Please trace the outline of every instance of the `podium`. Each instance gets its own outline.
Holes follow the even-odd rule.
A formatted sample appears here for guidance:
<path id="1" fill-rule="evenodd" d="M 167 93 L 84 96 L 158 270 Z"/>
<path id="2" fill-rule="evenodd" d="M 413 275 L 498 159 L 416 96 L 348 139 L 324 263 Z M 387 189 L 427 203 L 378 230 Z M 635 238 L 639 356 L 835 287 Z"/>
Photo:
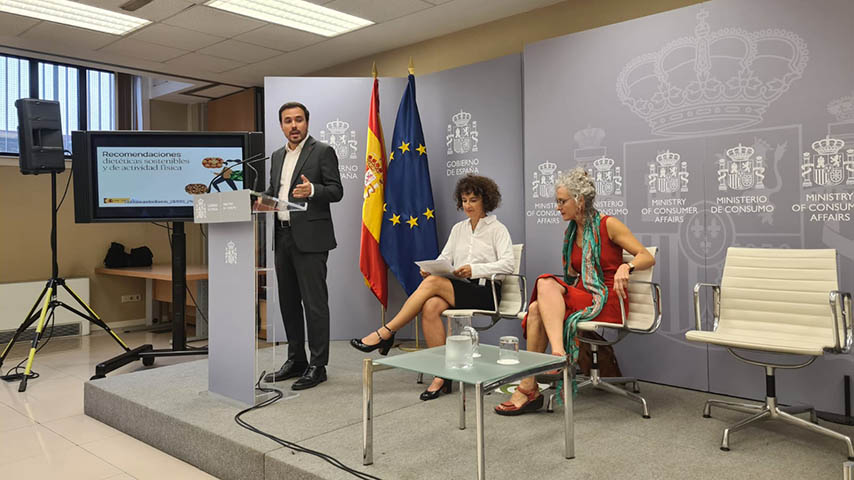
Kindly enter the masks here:
<path id="1" fill-rule="evenodd" d="M 275 212 L 285 208 L 293 210 L 305 210 L 305 204 L 281 203 L 277 199 L 248 190 L 194 195 L 194 222 L 208 225 L 208 283 L 209 287 L 208 320 L 209 355 L 208 392 L 248 405 L 256 405 L 270 396 L 255 390 L 260 376 L 256 321 L 259 311 L 260 276 L 276 274 L 273 268 L 268 268 L 259 261 L 260 241 L 266 232 L 261 228 L 261 217 L 273 222 Z M 256 198 L 261 198 L 261 205 L 256 204 Z"/>

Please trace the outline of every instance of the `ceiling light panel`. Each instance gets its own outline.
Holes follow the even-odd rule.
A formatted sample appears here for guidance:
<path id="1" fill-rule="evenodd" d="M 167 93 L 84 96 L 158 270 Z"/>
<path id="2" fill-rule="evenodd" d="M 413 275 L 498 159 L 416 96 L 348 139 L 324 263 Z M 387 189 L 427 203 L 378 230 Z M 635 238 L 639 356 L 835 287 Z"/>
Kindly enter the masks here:
<path id="1" fill-rule="evenodd" d="M 374 24 L 374 22 L 318 5 L 302 0 L 209 0 L 205 5 L 238 14 L 297 29 L 329 37 L 335 36 Z"/>
<path id="2" fill-rule="evenodd" d="M 63 24 L 118 35 L 122 35 L 135 30 L 152 22 L 148 20 L 126 15 L 68 0 L 0 0 L 0 11 Z"/>

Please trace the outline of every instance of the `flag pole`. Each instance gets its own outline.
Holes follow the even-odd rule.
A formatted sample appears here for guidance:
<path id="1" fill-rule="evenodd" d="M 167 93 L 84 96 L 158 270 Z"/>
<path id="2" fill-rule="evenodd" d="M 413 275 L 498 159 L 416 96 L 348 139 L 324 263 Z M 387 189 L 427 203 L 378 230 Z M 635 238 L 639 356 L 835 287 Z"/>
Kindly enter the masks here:
<path id="1" fill-rule="evenodd" d="M 414 66 L 413 59 L 410 55 L 408 67 L 408 72 L 410 75 L 414 75 Z"/>

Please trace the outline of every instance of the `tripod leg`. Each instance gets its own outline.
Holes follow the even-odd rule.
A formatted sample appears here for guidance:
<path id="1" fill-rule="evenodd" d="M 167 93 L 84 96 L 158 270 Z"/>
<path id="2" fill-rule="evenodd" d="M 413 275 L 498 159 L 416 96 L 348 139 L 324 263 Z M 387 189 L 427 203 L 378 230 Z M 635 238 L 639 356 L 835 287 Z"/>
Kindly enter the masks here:
<path id="1" fill-rule="evenodd" d="M 89 317 L 82 315 L 69 307 L 65 306 L 103 329 L 115 339 L 126 351 L 130 351 L 130 349 L 120 337 L 104 322 L 100 318 L 70 287 L 63 282 L 62 285 L 65 290 L 73 297 L 76 302 L 82 306 L 89 315 Z"/>
<path id="2" fill-rule="evenodd" d="M 48 290 L 48 285 L 42 291 L 40 295 L 33 305 L 26 318 L 23 322 L 0 354 L 0 368 L 20 335 L 25 331 L 35 322 L 38 317 L 34 316 L 35 312 Z"/>
<path id="3" fill-rule="evenodd" d="M 40 337 L 44 327 L 51 301 L 51 298 L 53 294 L 53 286 L 49 284 L 42 306 L 41 312 L 29 353 L 24 373 L 18 391 L 23 393 L 26 389 L 27 381 L 31 373 L 31 369 L 34 359 Z"/>

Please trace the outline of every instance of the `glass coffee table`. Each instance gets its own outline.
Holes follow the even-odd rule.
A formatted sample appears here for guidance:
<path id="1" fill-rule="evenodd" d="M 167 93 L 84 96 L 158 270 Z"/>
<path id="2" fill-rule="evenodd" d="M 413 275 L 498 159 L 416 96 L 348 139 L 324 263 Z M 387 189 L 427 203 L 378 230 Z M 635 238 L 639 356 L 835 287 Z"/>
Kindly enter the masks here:
<path id="1" fill-rule="evenodd" d="M 478 479 L 485 479 L 484 434 L 483 424 L 484 418 L 483 393 L 529 376 L 563 367 L 564 385 L 569 385 L 572 373 L 567 359 L 551 355 L 524 351 L 519 352 L 519 363 L 515 365 L 501 365 L 497 363 L 499 356 L 499 347 L 490 345 L 479 345 L 481 356 L 474 359 L 473 367 L 466 369 L 451 369 L 445 367 L 445 347 L 443 346 L 393 356 L 376 360 L 363 359 L 363 465 L 373 464 L 373 372 L 383 370 L 397 368 L 440 377 L 460 382 L 459 429 L 465 429 L 465 384 L 474 385 L 475 393 L 477 453 L 477 471 Z M 564 402 L 565 458 L 569 459 L 574 458 L 574 435 L 572 395 L 566 395 L 568 388 L 563 388 Z"/>

